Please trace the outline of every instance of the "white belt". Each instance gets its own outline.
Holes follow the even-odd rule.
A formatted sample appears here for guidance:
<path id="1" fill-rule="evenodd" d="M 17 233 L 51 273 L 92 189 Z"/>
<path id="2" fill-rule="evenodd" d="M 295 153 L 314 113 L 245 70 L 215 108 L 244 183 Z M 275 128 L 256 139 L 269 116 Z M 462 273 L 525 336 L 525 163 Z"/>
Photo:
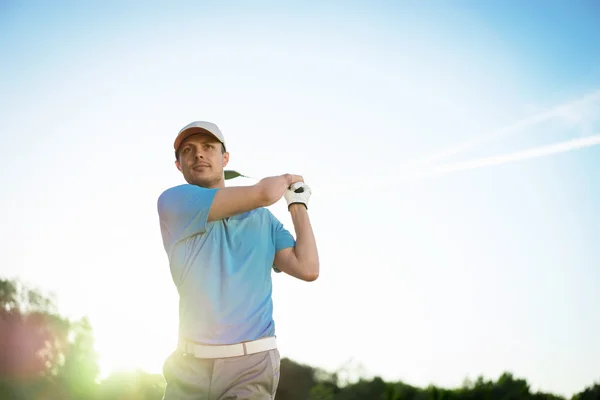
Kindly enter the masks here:
<path id="1" fill-rule="evenodd" d="M 267 337 L 251 341 L 227 345 L 203 345 L 187 341 L 183 341 L 180 347 L 184 353 L 195 356 L 197 358 L 219 358 L 236 357 L 271 350 L 277 348 L 276 339 L 275 337 Z"/>

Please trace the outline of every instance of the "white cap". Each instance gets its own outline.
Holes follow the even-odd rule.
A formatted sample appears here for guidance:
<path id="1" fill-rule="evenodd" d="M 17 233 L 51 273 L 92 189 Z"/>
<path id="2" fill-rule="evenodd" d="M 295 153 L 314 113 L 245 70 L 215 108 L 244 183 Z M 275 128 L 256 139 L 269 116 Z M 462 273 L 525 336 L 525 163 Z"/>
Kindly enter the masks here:
<path id="1" fill-rule="evenodd" d="M 194 121 L 182 128 L 177 135 L 174 142 L 174 149 L 176 153 L 183 140 L 184 140 L 188 137 L 195 134 L 202 133 L 207 133 L 213 136 L 220 141 L 225 148 L 225 140 L 223 135 L 220 129 L 213 123 L 205 121 Z"/>

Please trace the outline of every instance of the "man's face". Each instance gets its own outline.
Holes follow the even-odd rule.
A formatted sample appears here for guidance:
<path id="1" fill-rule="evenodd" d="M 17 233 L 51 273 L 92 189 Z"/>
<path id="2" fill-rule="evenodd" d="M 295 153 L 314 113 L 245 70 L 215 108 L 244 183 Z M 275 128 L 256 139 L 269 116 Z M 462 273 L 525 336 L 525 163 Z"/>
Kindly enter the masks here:
<path id="1" fill-rule="evenodd" d="M 190 136 L 183 141 L 179 149 L 179 156 L 176 165 L 183 175 L 185 180 L 190 184 L 211 188 L 224 186 L 223 171 L 228 162 L 229 154 L 222 152 L 222 145 L 213 135 L 200 133 Z"/>

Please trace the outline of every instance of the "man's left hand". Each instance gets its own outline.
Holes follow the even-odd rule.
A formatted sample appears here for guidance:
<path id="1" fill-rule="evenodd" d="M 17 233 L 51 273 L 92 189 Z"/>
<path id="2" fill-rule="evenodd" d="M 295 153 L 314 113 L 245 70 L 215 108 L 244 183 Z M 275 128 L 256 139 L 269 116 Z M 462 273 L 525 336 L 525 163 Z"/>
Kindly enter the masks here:
<path id="1" fill-rule="evenodd" d="M 288 206 L 288 211 L 292 204 L 303 204 L 308 210 L 308 204 L 311 194 L 311 190 L 309 186 L 302 182 L 298 182 L 294 184 L 286 191 L 285 196 Z"/>

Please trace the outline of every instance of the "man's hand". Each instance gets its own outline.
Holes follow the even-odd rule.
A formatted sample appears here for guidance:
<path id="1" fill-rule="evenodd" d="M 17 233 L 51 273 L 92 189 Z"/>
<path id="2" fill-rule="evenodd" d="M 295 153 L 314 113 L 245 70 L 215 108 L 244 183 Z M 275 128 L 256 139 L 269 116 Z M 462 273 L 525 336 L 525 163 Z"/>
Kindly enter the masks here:
<path id="1" fill-rule="evenodd" d="M 310 187 L 302 182 L 299 182 L 292 184 L 290 188 L 286 191 L 285 196 L 288 206 L 289 211 L 291 204 L 303 204 L 307 210 L 308 208 L 308 203 L 311 195 L 311 191 Z"/>
<path id="2" fill-rule="evenodd" d="M 264 178 L 256 184 L 260 189 L 265 197 L 266 203 L 269 205 L 273 204 L 281 199 L 289 188 L 294 184 L 303 182 L 303 177 L 298 175 L 288 174 Z"/>

